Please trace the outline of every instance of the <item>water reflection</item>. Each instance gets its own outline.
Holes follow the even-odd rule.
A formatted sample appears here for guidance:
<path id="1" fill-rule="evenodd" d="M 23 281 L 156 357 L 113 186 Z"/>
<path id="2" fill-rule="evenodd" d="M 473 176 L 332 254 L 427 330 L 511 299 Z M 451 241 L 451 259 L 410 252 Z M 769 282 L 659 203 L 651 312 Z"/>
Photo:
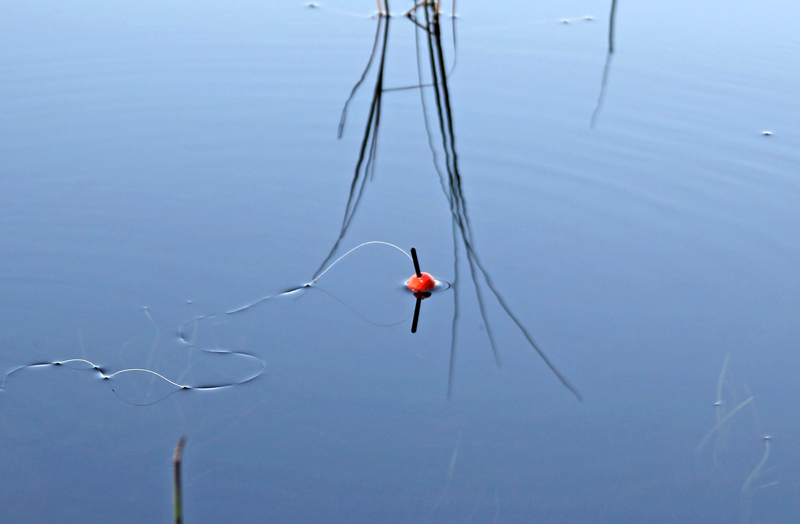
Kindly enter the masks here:
<path id="1" fill-rule="evenodd" d="M 86 359 L 69 359 L 23 366 L 8 373 L 2 381 L 1 390 L 10 375 L 31 367 L 48 366 L 78 367 L 96 372 L 123 401 L 139 405 L 153 404 L 180 390 L 215 389 L 249 382 L 262 374 L 265 367 L 264 360 L 248 352 L 201 348 L 197 342 L 197 327 L 203 322 L 216 322 L 229 316 L 249 310 L 266 301 L 312 289 L 317 280 L 351 252 L 369 244 L 386 244 L 381 242 L 368 242 L 355 247 L 333 262 L 362 201 L 368 181 L 374 180 L 383 95 L 388 91 L 418 89 L 432 161 L 450 212 L 453 244 L 453 314 L 451 324 L 447 398 L 452 396 L 455 378 L 458 342 L 458 327 L 462 302 L 461 276 L 462 262 L 466 262 L 480 313 L 496 365 L 500 367 L 501 359 L 487 308 L 488 298 L 493 297 L 523 335 L 530 346 L 565 387 L 580 401 L 580 393 L 555 366 L 500 294 L 477 252 L 460 173 L 453 114 L 448 81 L 455 67 L 457 53 L 456 20 L 451 20 L 453 62 L 448 66 L 437 4 L 423 3 L 408 15 L 406 20 L 414 24 L 418 81 L 415 85 L 391 89 L 383 88 L 391 18 L 385 15 L 378 18 L 371 52 L 365 68 L 346 100 L 339 123 L 338 137 L 344 134 L 350 104 L 373 68 L 377 67 L 371 102 L 340 228 L 336 239 L 309 282 L 259 299 L 247 305 L 219 314 L 194 315 L 178 328 L 178 339 L 195 355 L 203 355 L 206 365 L 192 359 L 181 373 L 169 377 L 156 371 L 160 367 L 150 359 L 144 365 L 108 372 Z M 235 359 L 236 374 L 223 380 L 185 380 L 186 372 L 207 366 L 215 371 L 227 365 L 213 365 L 220 359 Z M 416 332 L 419 325 L 422 301 L 431 295 L 427 293 L 416 293 L 411 331 Z M 331 296 L 372 324 L 390 326 L 400 322 L 382 323 L 372 322 L 335 296 Z M 145 313 L 156 329 L 152 352 L 158 344 L 159 330 L 145 309 Z M 612 18 L 609 54 L 613 51 L 613 22 Z M 401 248 L 388 244 L 406 254 Z"/>
<path id="2" fill-rule="evenodd" d="M 416 85 L 395 89 L 415 89 L 419 91 L 424 121 L 433 164 L 450 211 L 453 243 L 454 280 L 452 284 L 454 305 L 451 329 L 450 359 L 448 377 L 448 398 L 452 396 L 456 366 L 459 314 L 461 305 L 460 268 L 462 257 L 466 258 L 473 287 L 497 367 L 502 364 L 487 311 L 485 294 L 487 289 L 524 336 L 529 344 L 563 385 L 580 401 L 582 396 L 557 368 L 535 341 L 528 330 L 510 308 L 494 284 L 489 273 L 481 261 L 476 249 L 460 172 L 448 79 L 455 66 L 455 60 L 448 71 L 442 36 L 442 31 L 437 6 L 424 2 L 406 16 L 415 25 L 418 80 Z M 316 272 L 319 273 L 336 254 L 356 213 L 364 194 L 366 183 L 374 178 L 375 157 L 383 96 L 387 90 L 383 86 L 390 17 L 381 17 L 378 21 L 373 49 L 364 71 L 352 90 L 345 104 L 339 126 L 339 137 L 343 135 L 349 106 L 355 94 L 364 82 L 377 56 L 378 62 L 374 91 L 339 234 L 329 253 Z M 416 331 L 422 297 L 417 297 L 412 331 Z M 456 56 L 456 21 L 452 20 L 453 52 Z M 426 95 L 428 87 L 433 91 L 432 111 Z"/>
<path id="3" fill-rule="evenodd" d="M 360 149 L 339 234 L 331 249 L 314 274 L 314 278 L 318 277 L 337 252 L 362 199 L 367 181 L 374 177 L 375 158 L 377 149 L 377 140 L 380 123 L 384 70 L 387 47 L 390 17 L 379 17 L 373 48 L 366 66 L 360 78 L 353 88 L 343 108 L 338 130 L 338 138 L 342 137 L 344 132 L 349 104 L 365 80 L 371 68 L 378 49 L 380 47 L 380 57 L 372 100 Z"/>
<path id="4" fill-rule="evenodd" d="M 593 112 L 590 123 L 590 127 L 594 128 L 604 102 L 609 74 L 614 50 L 614 36 L 616 9 L 617 0 L 612 0 L 609 18 L 608 41 L 608 47 L 606 59 L 601 82 L 601 87 L 596 106 Z"/>

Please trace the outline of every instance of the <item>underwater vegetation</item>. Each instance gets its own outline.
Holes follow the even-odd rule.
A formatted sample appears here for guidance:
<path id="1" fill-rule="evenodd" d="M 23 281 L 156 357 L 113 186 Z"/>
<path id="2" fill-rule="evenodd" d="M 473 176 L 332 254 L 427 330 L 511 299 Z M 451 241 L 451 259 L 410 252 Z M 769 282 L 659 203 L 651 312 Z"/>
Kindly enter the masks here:
<path id="1" fill-rule="evenodd" d="M 712 452 L 712 463 L 714 470 L 720 466 L 720 456 L 728 441 L 734 417 L 747 407 L 750 408 L 754 423 L 756 435 L 763 435 L 759 427 L 757 414 L 755 410 L 754 397 L 745 383 L 741 385 L 747 397 L 742 401 L 738 402 L 736 390 L 731 382 L 727 377 L 730 360 L 730 354 L 726 354 L 717 383 L 716 398 L 713 404 L 715 412 L 715 423 L 703 438 L 696 448 L 698 452 L 702 451 L 711 438 L 716 436 Z M 769 458 L 771 437 L 766 435 L 760 437 L 764 444 L 764 453 L 753 469 L 746 477 L 741 487 L 740 494 L 740 508 L 741 520 L 743 524 L 749 524 L 751 520 L 752 508 L 754 495 L 763 490 L 778 485 L 780 481 L 773 481 L 765 483 L 757 487 L 753 487 L 753 483 L 760 479 L 763 474 L 763 469 Z M 735 405 L 732 409 L 728 410 L 728 404 Z"/>

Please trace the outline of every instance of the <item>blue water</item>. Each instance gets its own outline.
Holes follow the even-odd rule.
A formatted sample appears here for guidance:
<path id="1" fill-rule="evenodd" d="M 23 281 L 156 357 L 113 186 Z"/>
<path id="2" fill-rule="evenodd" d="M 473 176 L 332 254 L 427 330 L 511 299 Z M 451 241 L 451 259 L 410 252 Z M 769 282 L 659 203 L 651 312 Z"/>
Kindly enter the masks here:
<path id="1" fill-rule="evenodd" d="M 303 2 L 27 2 L 6 6 L 0 23 L 0 369 L 5 379 L 0 395 L 0 522 L 170 522 L 172 450 L 181 434 L 188 438 L 184 459 L 185 522 L 584 523 L 788 522 L 796 518 L 800 483 L 800 357 L 800 234 L 800 157 L 797 4 L 781 0 L 758 6 L 724 3 L 616 4 L 612 55 L 608 56 L 610 2 L 459 2 L 457 20 L 442 15 L 438 41 L 401 14 L 412 5 L 391 1 L 392 19 L 372 17 L 378 6 L 366 0 L 329 0 L 312 9 Z M 421 301 L 418 332 L 410 333 L 415 299 L 402 285 L 415 269 L 406 254 L 380 243 L 354 250 L 306 289 L 313 276 L 355 246 L 376 240 L 419 251 L 422 269 L 453 286 Z M 348 106 L 342 138 L 336 138 L 343 108 L 375 48 L 371 66 Z M 513 320 L 516 319 L 581 401 L 559 380 Z M 431 86 L 431 57 L 448 75 Z M 378 130 L 367 122 L 380 94 Z M 277 294 L 238 314 L 227 313 Z"/>

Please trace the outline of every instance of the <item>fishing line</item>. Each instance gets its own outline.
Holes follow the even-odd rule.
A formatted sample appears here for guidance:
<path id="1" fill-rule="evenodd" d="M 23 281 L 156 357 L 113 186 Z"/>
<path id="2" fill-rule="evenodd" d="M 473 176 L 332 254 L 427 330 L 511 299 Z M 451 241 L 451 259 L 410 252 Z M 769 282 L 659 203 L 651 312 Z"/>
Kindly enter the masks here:
<path id="1" fill-rule="evenodd" d="M 174 380 L 150 368 L 154 360 L 158 360 L 156 353 L 160 340 L 160 329 L 147 308 L 143 308 L 143 312 L 155 330 L 155 336 L 146 359 L 146 367 L 127 368 L 109 373 L 102 367 L 85 358 L 75 358 L 50 362 L 39 362 L 15 368 L 5 374 L 0 385 L 0 391 L 4 390 L 8 378 L 13 374 L 29 368 L 49 366 L 61 366 L 77 371 L 92 371 L 97 373 L 101 379 L 108 381 L 109 388 L 124 402 L 137 406 L 149 406 L 161 401 L 175 393 L 182 390 L 212 390 L 240 385 L 253 380 L 263 374 L 266 368 L 266 362 L 258 356 L 246 352 L 215 349 L 205 349 L 196 346 L 198 325 L 201 320 L 216 318 L 215 314 L 196 315 L 191 301 L 187 302 L 194 316 L 178 327 L 178 339 L 192 349 L 214 355 L 226 355 L 242 357 L 258 361 L 259 369 L 240 380 L 214 384 L 198 384 L 184 383 L 183 378 L 188 370 L 188 366 L 178 379 Z M 152 381 L 158 379 L 176 389 L 150 402 L 134 402 L 124 397 L 114 388 L 113 380 L 128 374 L 141 374 L 151 377 Z M 312 288 L 325 293 L 337 300 L 364 320 L 376 325 L 382 325 L 371 321 L 329 292 L 314 286 L 318 280 L 337 264 L 357 250 L 370 245 L 384 245 L 399 251 L 413 262 L 412 256 L 400 247 L 385 241 L 369 241 L 354 247 L 338 258 L 313 279 L 307 283 L 289 290 L 262 298 L 250 304 L 226 312 L 225 316 L 236 314 L 247 310 L 270 299 L 305 291 Z M 450 284 L 446 282 L 437 281 L 437 290 L 449 289 Z M 89 368 L 83 369 L 72 365 L 78 363 L 85 364 Z M 408 320 L 405 318 L 399 322 L 385 326 L 397 325 Z M 132 339 L 126 342 L 123 347 L 127 347 Z"/>
<path id="2" fill-rule="evenodd" d="M 122 401 L 135 406 L 147 406 L 155 404 L 181 390 L 212 390 L 240 385 L 255 379 L 265 371 L 266 363 L 260 358 L 249 353 L 224 350 L 209 350 L 194 348 L 207 353 L 222 355 L 234 355 L 257 360 L 261 366 L 258 371 L 247 376 L 242 380 L 217 384 L 199 384 L 195 385 L 176 382 L 162 374 L 146 368 L 128 368 L 109 373 L 102 367 L 86 359 L 78 358 L 48 362 L 41 362 L 17 367 L 6 374 L 0 384 L 0 391 L 5 389 L 6 381 L 11 375 L 23 370 L 36 367 L 63 367 L 76 371 L 92 371 L 97 373 L 101 379 L 107 380 L 110 390 Z M 157 378 L 174 387 L 175 390 L 150 402 L 135 402 L 125 398 L 115 389 L 112 379 L 128 373 L 134 373 L 147 375 L 155 379 Z M 81 363 L 86 364 L 88 368 L 73 367 L 69 364 Z"/>
<path id="3" fill-rule="evenodd" d="M 413 262 L 411 255 L 401 248 L 393 244 L 382 241 L 368 241 L 357 246 L 351 249 L 338 258 L 315 277 L 307 283 L 280 293 L 268 296 L 258 300 L 250 304 L 226 312 L 227 316 L 245 311 L 268 300 L 303 290 L 312 286 L 327 272 L 343 259 L 355 251 L 368 245 L 385 245 L 395 249 L 406 255 Z M 207 317 L 213 315 L 204 315 Z"/>

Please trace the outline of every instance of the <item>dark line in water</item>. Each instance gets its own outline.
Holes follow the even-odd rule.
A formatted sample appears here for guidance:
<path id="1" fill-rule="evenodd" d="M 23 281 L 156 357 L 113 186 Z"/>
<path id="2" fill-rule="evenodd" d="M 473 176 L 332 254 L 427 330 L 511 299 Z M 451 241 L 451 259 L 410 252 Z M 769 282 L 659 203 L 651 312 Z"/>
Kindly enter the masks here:
<path id="1" fill-rule="evenodd" d="M 426 33 L 436 111 L 441 135 L 447 183 L 439 161 L 428 116 L 424 90 L 420 89 L 425 125 L 434 165 L 451 211 L 454 258 L 454 309 L 451 331 L 450 359 L 448 375 L 448 399 L 452 394 L 456 361 L 457 329 L 460 309 L 460 242 L 463 242 L 482 319 L 485 325 L 496 363 L 500 367 L 500 358 L 492 331 L 480 281 L 481 276 L 503 309 L 521 331 L 528 342 L 567 389 L 581 401 L 580 394 L 555 367 L 512 311 L 494 285 L 487 270 L 483 266 L 474 247 L 473 235 L 459 171 L 454 125 L 443 49 L 438 14 L 434 13 L 431 20 L 430 6 L 424 6 L 426 28 L 414 20 Z M 224 313 L 230 315 L 243 312 L 271 299 L 313 287 L 314 282 L 340 260 L 363 245 L 386 242 L 368 242 L 352 249 L 332 264 L 328 264 L 337 251 L 354 217 L 363 196 L 367 180 L 374 178 L 378 133 L 380 123 L 383 82 L 390 20 L 388 16 L 379 18 L 373 50 L 366 68 L 347 101 L 340 122 L 340 136 L 343 131 L 348 105 L 369 72 L 379 45 L 381 49 L 380 60 L 373 97 L 339 235 L 328 255 L 315 273 L 311 282 L 258 300 L 250 304 Z M 142 406 L 155 404 L 181 390 L 210 390 L 235 386 L 254 380 L 264 372 L 266 365 L 262 359 L 252 354 L 223 350 L 208 350 L 195 347 L 195 336 L 199 320 L 214 318 L 218 315 L 209 314 L 194 317 L 179 326 L 177 333 L 180 340 L 192 348 L 206 353 L 242 356 L 258 360 L 262 367 L 257 373 L 237 382 L 219 384 L 187 385 L 171 380 L 152 370 L 134 368 L 124 369 L 107 375 L 102 368 L 85 359 L 70 359 L 65 361 L 36 363 L 11 370 L 3 379 L 0 390 L 4 389 L 7 377 L 23 369 L 47 365 L 60 366 L 73 362 L 83 362 L 106 381 L 124 373 L 144 373 L 161 379 L 174 386 L 175 390 L 151 403 L 138 404 L 127 401 L 109 384 L 110 389 L 122 400 L 130 404 Z M 424 85 L 418 34 L 417 28 L 417 62 L 420 87 Z M 416 332 L 422 298 L 417 296 L 412 332 Z M 373 323 L 327 291 L 317 288 L 337 300 L 366 321 Z M 613 52 L 613 23 L 612 19 L 609 53 Z M 194 325 L 191 337 L 184 331 L 189 324 Z M 145 308 L 145 313 L 158 331 L 158 327 Z M 453 42 L 455 52 L 456 38 L 454 33 Z M 612 2 L 612 17 L 616 3 Z M 415 270 L 420 273 L 417 262 Z"/>
<path id="2" fill-rule="evenodd" d="M 612 0 L 610 15 L 608 37 L 608 48 L 607 55 L 601 82 L 601 87 L 596 106 L 592 114 L 590 124 L 590 128 L 594 128 L 605 99 L 606 91 L 614 50 L 614 33 L 616 9 L 616 0 Z"/>
<path id="3" fill-rule="evenodd" d="M 329 292 L 322 288 L 317 286 L 312 286 L 308 289 L 319 291 L 329 296 L 347 308 L 365 321 L 375 326 L 380 327 L 392 327 L 403 323 L 407 321 L 412 316 L 410 315 L 397 322 L 392 323 L 388 324 L 381 324 L 370 320 L 361 314 L 348 304 Z"/>
<path id="4" fill-rule="evenodd" d="M 374 172 L 374 161 L 377 150 L 377 139 L 380 122 L 380 112 L 383 90 L 383 78 L 387 47 L 390 17 L 380 17 L 376 30 L 376 42 L 380 41 L 382 36 L 381 52 L 375 87 L 368 117 L 351 185 L 343 219 L 338 237 L 326 257 L 322 262 L 314 275 L 315 278 L 336 254 L 362 199 L 366 183 Z M 372 55 L 370 61 L 374 60 Z M 364 163 L 366 155 L 366 165 Z"/>
<path id="5" fill-rule="evenodd" d="M 411 329 L 411 333 L 416 333 L 422 299 L 419 295 L 416 298 L 415 308 L 413 316 L 412 326 Z"/>
<path id="6" fill-rule="evenodd" d="M 342 138 L 346 121 L 347 112 L 349 105 L 359 88 L 365 80 L 373 62 L 378 46 L 380 31 L 380 24 L 378 24 L 372 50 L 366 66 L 359 80 L 352 89 L 350 94 L 345 103 L 342 111 L 338 128 L 337 138 Z"/>
<path id="7" fill-rule="evenodd" d="M 426 122 L 426 129 L 434 159 L 434 163 L 450 207 L 454 231 L 454 245 L 456 272 L 458 265 L 458 242 L 456 230 L 460 233 L 460 240 L 463 242 L 480 311 L 497 365 L 501 362 L 489 320 L 485 302 L 479 280 L 479 273 L 500 305 L 521 332 L 529 344 L 563 385 L 581 402 L 582 398 L 578 391 L 554 365 L 510 308 L 495 286 L 488 272 L 483 265 L 474 247 L 474 240 L 459 168 L 456 144 L 454 122 L 445 66 L 445 61 L 438 16 L 435 12 L 431 15 L 426 5 L 425 14 L 426 31 L 435 105 L 445 158 L 445 167 L 448 183 L 444 185 L 444 173 L 439 169 L 430 126 L 427 123 L 427 107 L 422 93 L 422 99 Z M 448 376 L 448 398 L 452 395 L 456 354 L 456 342 L 458 311 L 459 280 L 456 276 L 453 283 L 455 304 L 451 340 L 450 366 Z M 417 42 L 417 52 L 419 83 L 423 83 L 420 62 L 419 46 Z"/>
<path id="8" fill-rule="evenodd" d="M 459 282 L 459 264 L 460 260 L 459 253 L 456 223 L 453 219 L 452 225 L 454 260 L 454 281 L 453 285 L 454 295 L 454 309 L 451 327 L 451 339 L 448 378 L 447 396 L 448 400 L 452 397 L 453 384 L 456 358 L 457 328 L 459 317 L 459 295 L 457 283 Z"/>

